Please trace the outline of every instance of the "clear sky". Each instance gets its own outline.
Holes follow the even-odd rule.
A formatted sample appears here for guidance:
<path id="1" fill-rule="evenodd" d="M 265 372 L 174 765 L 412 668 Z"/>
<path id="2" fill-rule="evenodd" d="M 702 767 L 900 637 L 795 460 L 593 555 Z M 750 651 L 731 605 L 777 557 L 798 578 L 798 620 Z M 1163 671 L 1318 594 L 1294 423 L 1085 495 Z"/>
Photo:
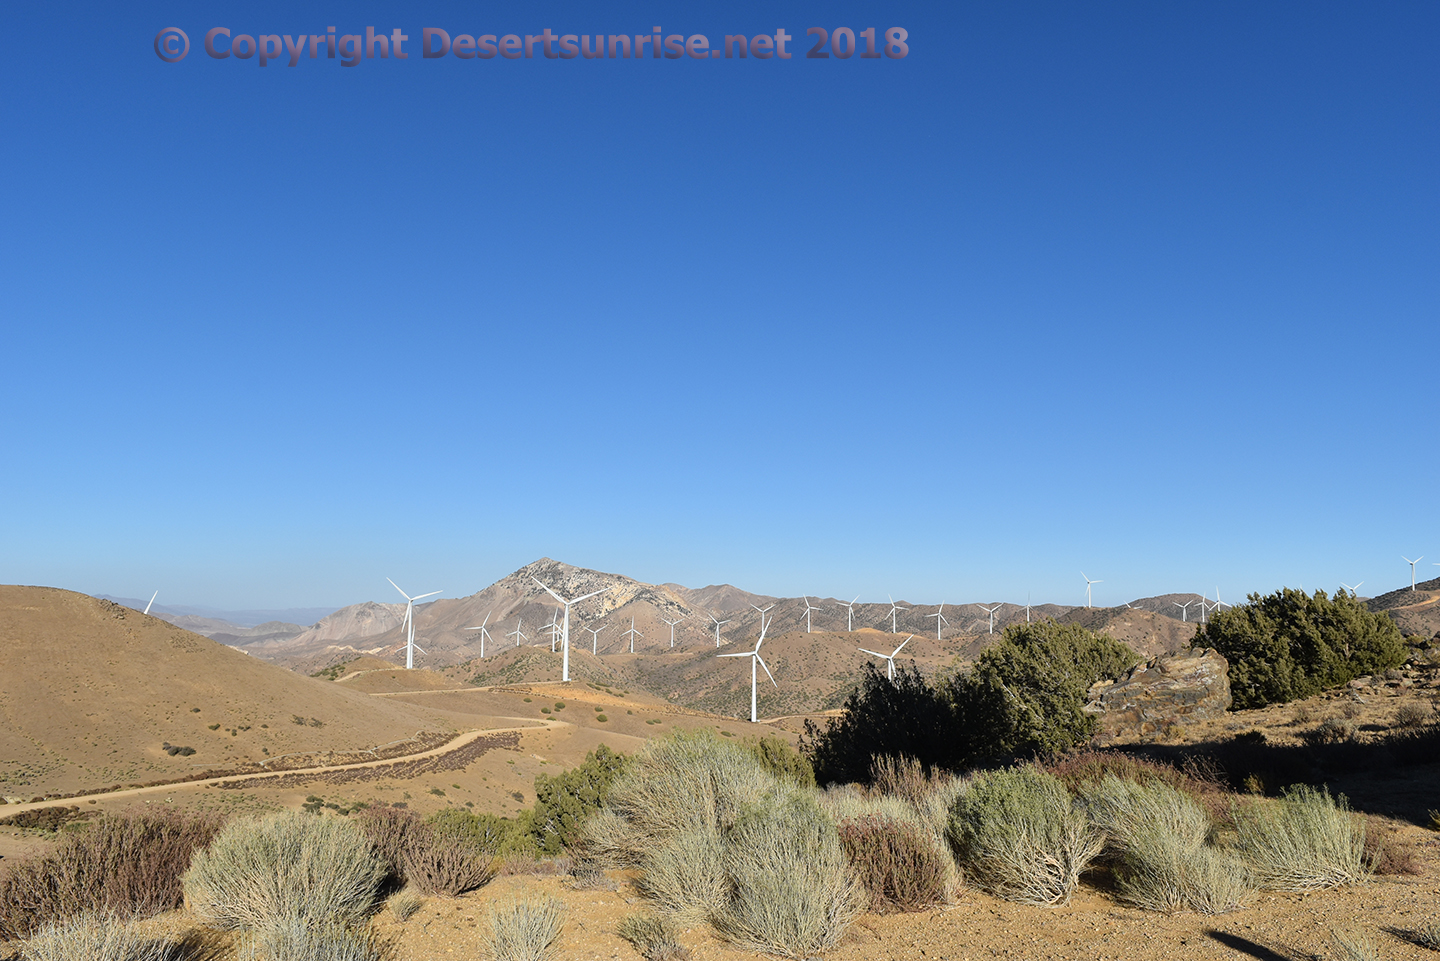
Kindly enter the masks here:
<path id="1" fill-rule="evenodd" d="M 330 605 L 395 598 L 386 575 L 413 592 L 470 593 L 541 555 L 653 581 L 915 601 L 1083 601 L 1083 569 L 1101 605 L 1168 591 L 1243 592 L 1364 582 L 1363 595 L 1409 583 L 1402 554 L 1440 562 L 1436 415 L 1440 290 L 1440 4 L 1418 3 L 559 3 L 19 3 L 0 14 L 8 42 L 1 63 L 0 376 L 0 580 L 228 608 Z M 789 34 L 791 58 L 570 59 L 421 57 L 423 27 L 470 35 L 646 34 L 658 23 L 665 35 Z M 310 60 L 211 59 L 203 38 L 212 26 L 250 35 L 405 33 L 408 59 Z M 808 59 L 810 26 L 907 30 L 908 57 Z M 171 64 L 155 55 L 155 33 L 172 25 L 189 34 L 189 56 Z"/>

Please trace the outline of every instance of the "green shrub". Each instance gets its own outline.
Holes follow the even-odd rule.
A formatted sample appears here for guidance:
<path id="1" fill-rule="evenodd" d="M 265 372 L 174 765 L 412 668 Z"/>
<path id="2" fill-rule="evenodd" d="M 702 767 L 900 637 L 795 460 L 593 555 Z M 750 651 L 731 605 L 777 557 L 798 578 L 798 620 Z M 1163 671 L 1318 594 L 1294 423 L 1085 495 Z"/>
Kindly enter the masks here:
<path id="1" fill-rule="evenodd" d="M 601 723 L 608 722 L 608 717 L 605 713 L 600 713 L 596 715 L 596 721 Z"/>
<path id="2" fill-rule="evenodd" d="M 640 915 L 627 915 L 618 926 L 616 933 L 631 944 L 646 961 L 683 961 L 689 957 L 689 952 L 679 943 L 675 926 L 669 919 L 663 917 Z"/>
<path id="3" fill-rule="evenodd" d="M 870 897 L 870 908 L 881 911 L 891 910 L 908 911 L 922 910 L 945 900 L 948 892 L 948 874 L 944 856 L 929 833 L 921 830 L 910 820 L 891 819 L 872 813 L 838 823 L 838 835 L 848 860 Z"/>
<path id="4" fill-rule="evenodd" d="M 1398 627 L 1385 613 L 1373 613 L 1349 592 L 1339 591 L 1333 599 L 1320 590 L 1312 595 L 1286 588 L 1268 596 L 1250 595 L 1247 603 L 1215 614 L 1196 632 L 1196 645 L 1212 647 L 1228 659 L 1231 691 L 1237 710 L 1302 699 L 1360 676 L 1379 672 L 1403 664 L 1407 649 Z"/>
<path id="5" fill-rule="evenodd" d="M 742 747 L 755 756 L 763 769 L 778 778 L 787 779 L 801 787 L 814 787 L 816 782 L 814 770 L 809 760 L 786 739 L 777 735 L 768 735 L 763 737 L 747 736 L 742 741 Z"/>
<path id="6" fill-rule="evenodd" d="M 186 815 L 163 811 L 132 811 L 117 815 L 108 815 L 92 821 L 83 833 L 66 836 L 52 852 L 21 859 L 0 876 L 0 940 L 22 937 L 45 925 L 55 923 L 67 917 L 96 911 L 123 918 L 148 916 L 179 907 L 184 899 L 180 880 L 196 851 L 208 845 L 220 830 L 222 819 L 213 815 Z"/>
<path id="7" fill-rule="evenodd" d="M 554 945 L 563 927 L 564 905 L 557 900 L 549 898 L 542 900 L 519 900 L 494 905 L 491 912 L 491 929 L 488 935 L 482 934 L 495 961 L 543 961 L 555 955 Z"/>
<path id="8" fill-rule="evenodd" d="M 1275 802 L 1252 802 L 1236 807 L 1233 816 L 1237 832 L 1237 850 L 1249 865 L 1258 887 L 1278 891 L 1306 891 L 1364 882 L 1371 877 L 1371 866 L 1364 861 L 1365 829 L 1363 820 L 1351 813 L 1343 796 L 1333 800 L 1327 791 L 1296 784 Z"/>
<path id="9" fill-rule="evenodd" d="M 27 961 L 180 961 L 187 952 L 181 944 L 140 934 L 133 923 L 115 914 L 87 912 L 44 924 L 24 942 L 19 957 Z"/>
<path id="10" fill-rule="evenodd" d="M 731 888 L 730 896 L 714 913 L 712 921 L 718 932 L 738 945 L 760 951 L 805 957 L 833 947 L 866 905 L 866 893 L 849 866 L 834 825 L 809 792 L 776 791 L 745 812 L 728 834 L 725 866 Z"/>
<path id="11" fill-rule="evenodd" d="M 951 813 L 949 838 L 963 867 L 982 887 L 1007 900 L 1042 905 L 1067 904 L 1082 871 L 1103 847 L 1103 838 L 1058 779 L 1036 767 L 1025 766 L 980 774 L 956 799 Z"/>
<path id="12" fill-rule="evenodd" d="M 534 782 L 536 797 L 531 824 L 531 832 L 539 853 L 551 856 L 576 843 L 582 823 L 605 804 L 613 784 L 626 768 L 626 757 L 602 744 L 588 754 L 580 765 L 553 776 L 538 774 Z"/>
<path id="13" fill-rule="evenodd" d="M 354 822 L 289 812 L 257 819 L 232 820 L 206 850 L 197 853 L 182 881 L 187 902 L 196 915 L 207 923 L 225 929 L 263 929 L 290 920 L 319 927 L 331 923 L 360 924 L 376 900 L 378 888 L 386 873 L 385 866 Z"/>

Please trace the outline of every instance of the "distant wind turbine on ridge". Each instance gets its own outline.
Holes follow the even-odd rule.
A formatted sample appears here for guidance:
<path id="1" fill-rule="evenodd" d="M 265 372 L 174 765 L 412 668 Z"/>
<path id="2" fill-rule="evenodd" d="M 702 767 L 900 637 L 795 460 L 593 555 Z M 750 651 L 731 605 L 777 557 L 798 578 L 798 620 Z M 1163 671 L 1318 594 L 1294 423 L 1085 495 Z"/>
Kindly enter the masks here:
<path id="1" fill-rule="evenodd" d="M 892 634 L 898 634 L 898 630 L 896 618 L 898 610 L 903 609 L 893 600 L 893 596 L 887 594 L 887 598 L 889 598 L 891 606 L 890 614 L 892 619 Z"/>
<path id="2" fill-rule="evenodd" d="M 995 613 L 1003 606 L 1003 602 L 997 604 L 992 608 L 988 608 L 983 605 L 976 605 L 989 614 L 989 634 L 993 635 Z"/>
<path id="3" fill-rule="evenodd" d="M 673 649 L 675 645 L 675 640 L 674 631 L 676 625 L 685 619 L 685 614 L 673 621 L 663 617 L 661 619 L 670 626 L 670 648 Z"/>
<path id="4" fill-rule="evenodd" d="M 1181 607 L 1182 611 L 1182 622 L 1188 621 L 1188 606 L 1196 602 L 1193 599 L 1182 604 L 1178 602 L 1171 602 L 1176 606 Z"/>
<path id="5" fill-rule="evenodd" d="M 600 627 L 594 628 L 586 626 L 583 629 L 592 633 L 592 654 L 598 655 L 598 633 L 604 629 L 603 623 Z"/>
<path id="6" fill-rule="evenodd" d="M 630 629 L 622 634 L 622 636 L 629 636 L 629 653 L 635 653 L 634 646 L 634 640 L 636 636 L 644 637 L 643 633 L 637 631 L 634 626 L 634 617 L 632 616 Z"/>
<path id="7" fill-rule="evenodd" d="M 152 605 L 154 601 L 158 595 L 158 588 L 152 595 L 152 597 L 150 600 L 142 613 L 148 615 Z"/>
<path id="8" fill-rule="evenodd" d="M 1358 589 L 1364 583 L 1361 581 L 1353 586 L 1341 582 L 1341 586 L 1353 595 L 1357 595 Z"/>
<path id="9" fill-rule="evenodd" d="M 1095 583 L 1103 583 L 1102 579 L 1089 579 L 1082 570 L 1082 577 L 1086 582 L 1086 607 L 1091 609 L 1092 603 L 1091 586 Z"/>
<path id="10" fill-rule="evenodd" d="M 762 613 L 762 627 L 756 647 L 751 651 L 716 655 L 720 657 L 748 657 L 752 659 L 752 673 L 751 722 L 758 723 L 757 704 L 757 697 L 758 675 L 756 669 L 757 664 L 764 669 L 772 684 L 778 688 L 778 684 L 761 657 L 759 652 L 764 640 L 768 624 Z"/>
<path id="11" fill-rule="evenodd" d="M 710 616 L 715 623 L 715 640 L 717 650 L 721 645 L 720 632 L 720 628 L 724 623 L 729 623 L 731 619 L 719 620 L 712 613 Z"/>
<path id="12" fill-rule="evenodd" d="M 932 617 L 937 619 L 937 640 L 941 640 L 942 625 L 948 626 L 948 619 L 944 618 L 943 611 L 944 604 L 942 601 L 936 613 L 925 615 L 927 617 Z"/>
<path id="13" fill-rule="evenodd" d="M 853 605 L 859 599 L 857 594 L 853 600 L 845 604 L 847 608 L 847 632 L 853 632 Z"/>
<path id="14" fill-rule="evenodd" d="M 515 631 L 506 633 L 505 637 L 515 637 L 517 649 L 521 644 L 521 639 L 528 639 L 528 636 L 523 634 L 521 628 L 523 624 L 523 616 L 517 619 L 517 627 Z"/>
<path id="15" fill-rule="evenodd" d="M 809 601 L 807 595 L 804 598 L 805 607 L 806 629 L 806 633 L 811 633 L 811 615 L 812 611 L 818 611 L 824 609 L 817 606 L 812 606 Z"/>
<path id="16" fill-rule="evenodd" d="M 480 637 L 480 656 L 482 660 L 485 656 L 485 645 L 486 641 L 489 637 L 486 625 L 489 617 L 493 611 L 489 611 L 486 615 L 480 626 L 467 628 L 464 630 L 471 631 L 478 630 L 481 632 Z"/>
<path id="17" fill-rule="evenodd" d="M 889 656 L 869 649 L 859 648 L 860 651 L 882 659 L 887 662 L 887 679 L 893 680 L 895 667 L 894 666 L 894 659 L 903 648 L 916 635 L 912 634 L 898 646 L 894 650 Z"/>
<path id="18" fill-rule="evenodd" d="M 563 597 L 532 575 L 532 579 L 548 593 L 564 605 L 564 616 L 561 631 L 563 653 L 562 658 L 562 682 L 569 682 L 569 631 L 570 607 L 574 604 L 608 591 L 609 587 L 603 588 L 585 595 L 569 599 Z"/>
<path id="19" fill-rule="evenodd" d="M 415 632 L 413 610 L 415 601 L 431 596 L 438 595 L 442 591 L 435 591 L 413 597 L 406 594 L 392 579 L 386 578 L 407 600 L 407 605 L 403 625 L 407 632 L 407 669 L 413 669 L 413 655 L 418 646 L 414 643 Z M 427 653 L 422 649 L 420 649 L 422 654 Z"/>
<path id="20" fill-rule="evenodd" d="M 1411 567 L 1412 571 L 1412 592 L 1415 592 L 1416 588 L 1416 582 L 1415 567 L 1418 562 L 1423 559 L 1423 554 L 1414 560 L 1401 556 Z"/>

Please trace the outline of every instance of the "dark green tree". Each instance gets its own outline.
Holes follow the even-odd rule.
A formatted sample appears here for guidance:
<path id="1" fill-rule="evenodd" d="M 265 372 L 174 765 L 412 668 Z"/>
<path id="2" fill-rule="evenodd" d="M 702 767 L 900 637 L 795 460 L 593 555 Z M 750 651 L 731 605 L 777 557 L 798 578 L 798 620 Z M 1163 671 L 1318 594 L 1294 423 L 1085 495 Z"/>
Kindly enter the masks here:
<path id="1" fill-rule="evenodd" d="M 554 855 L 573 842 L 583 821 L 603 806 L 614 781 L 625 769 L 627 758 L 603 744 L 587 755 L 582 764 L 553 776 L 538 774 L 534 783 L 537 799 L 531 815 L 531 831 L 541 855 Z"/>
<path id="2" fill-rule="evenodd" d="M 1212 615 L 1208 623 L 1197 629 L 1195 644 L 1213 648 L 1227 658 L 1234 707 L 1246 709 L 1308 697 L 1358 677 L 1398 666 L 1405 660 L 1406 648 L 1398 627 L 1388 616 L 1371 612 L 1351 594 L 1342 590 L 1331 599 L 1321 590 L 1312 595 L 1286 588 L 1269 595 L 1250 594 L 1247 603 Z"/>
<path id="3" fill-rule="evenodd" d="M 1115 678 L 1141 660 L 1128 646 L 1105 635 L 1093 633 L 1079 626 L 1047 620 L 1007 628 L 1000 642 L 982 652 L 970 673 L 958 675 L 951 681 L 950 694 L 957 722 L 978 734 L 973 760 L 1004 760 L 1066 750 L 1088 739 L 1095 727 L 1095 717 L 1083 711 L 1088 690 L 1096 681 Z"/>

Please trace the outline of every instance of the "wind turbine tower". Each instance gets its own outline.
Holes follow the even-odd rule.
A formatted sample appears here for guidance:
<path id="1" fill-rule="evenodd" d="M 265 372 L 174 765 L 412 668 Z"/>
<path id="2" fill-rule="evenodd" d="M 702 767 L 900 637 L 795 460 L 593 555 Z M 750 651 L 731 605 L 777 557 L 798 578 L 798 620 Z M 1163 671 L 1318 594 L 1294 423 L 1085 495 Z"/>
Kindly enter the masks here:
<path id="1" fill-rule="evenodd" d="M 583 629 L 592 633 L 592 654 L 598 655 L 598 633 L 605 628 L 603 625 L 598 628 L 584 627 Z"/>
<path id="2" fill-rule="evenodd" d="M 859 648 L 860 651 L 881 658 L 887 662 L 887 679 L 893 681 L 894 673 L 894 659 L 900 651 L 915 636 L 912 634 L 898 646 L 894 650 L 889 656 L 869 649 Z"/>
<path id="3" fill-rule="evenodd" d="M 489 611 L 486 615 L 480 626 L 466 628 L 467 631 L 479 630 L 481 632 L 480 639 L 480 656 L 483 660 L 485 656 L 485 644 L 487 639 L 490 639 L 488 633 L 486 626 L 489 617 L 493 611 Z"/>
<path id="4" fill-rule="evenodd" d="M 416 648 L 414 641 L 415 633 L 413 611 L 415 601 L 431 596 L 438 595 L 442 591 L 436 591 L 412 597 L 407 594 L 396 585 L 394 581 L 386 578 L 407 600 L 407 605 L 403 625 L 407 633 L 407 669 L 413 669 L 413 655 Z M 421 649 L 422 654 L 427 652 Z"/>
<path id="5" fill-rule="evenodd" d="M 988 608 L 982 605 L 976 605 L 989 614 L 989 634 L 993 635 L 995 613 L 1003 606 L 1003 602 L 995 605 L 993 608 Z"/>
<path id="6" fill-rule="evenodd" d="M 643 633 L 637 631 L 634 626 L 634 617 L 632 616 L 631 626 L 629 630 L 623 633 L 622 636 L 629 636 L 629 653 L 635 653 L 634 646 L 634 640 L 636 636 L 644 637 Z"/>
<path id="7" fill-rule="evenodd" d="M 893 596 L 887 594 L 891 604 L 891 608 L 890 612 L 892 619 L 892 634 L 898 634 L 898 630 L 896 618 L 898 610 L 903 609 L 893 601 Z"/>
<path id="8" fill-rule="evenodd" d="M 813 606 L 809 604 L 808 596 L 804 597 L 805 606 L 806 628 L 806 633 L 811 633 L 811 617 L 812 611 L 818 611 L 824 609 L 817 606 Z"/>
<path id="9" fill-rule="evenodd" d="M 1402 558 L 1412 567 L 1412 592 L 1415 592 L 1416 582 L 1415 567 L 1418 562 L 1423 559 L 1423 554 L 1414 560 L 1406 559 L 1402 554 Z"/>
<path id="10" fill-rule="evenodd" d="M 716 646 L 717 650 L 721 645 L 720 632 L 720 628 L 724 623 L 729 623 L 731 619 L 721 620 L 717 619 L 712 613 L 710 616 L 715 623 L 715 636 Z"/>
<path id="11" fill-rule="evenodd" d="M 517 619 L 517 626 L 516 630 L 508 633 L 504 636 L 516 638 L 516 647 L 518 648 L 521 643 L 521 639 L 528 639 L 528 636 L 523 634 L 521 628 L 523 624 L 523 616 Z"/>
<path id="12" fill-rule="evenodd" d="M 941 640 L 942 625 L 948 626 L 948 619 L 944 619 L 943 612 L 944 603 L 942 602 L 936 613 L 925 616 L 937 618 L 937 640 Z"/>
<path id="13" fill-rule="evenodd" d="M 532 579 L 548 593 L 564 605 L 564 616 L 561 631 L 563 652 L 562 657 L 562 681 L 567 683 L 570 679 L 569 674 L 569 633 L 570 607 L 574 604 L 605 592 L 609 587 L 598 590 L 582 596 L 567 600 L 532 575 Z"/>
<path id="14" fill-rule="evenodd" d="M 1103 583 L 1102 579 L 1089 579 L 1082 570 L 1082 577 L 1086 582 L 1086 606 L 1088 610 L 1092 605 L 1091 586 L 1095 583 Z"/>
<path id="15" fill-rule="evenodd" d="M 754 651 L 716 655 L 720 657 L 748 657 L 752 659 L 752 683 L 751 714 L 750 719 L 752 723 L 758 722 L 757 703 L 757 697 L 758 675 L 756 669 L 757 664 L 764 669 L 774 686 L 778 687 L 771 673 L 761 657 L 759 652 L 764 640 L 768 625 L 762 613 L 762 629 Z"/>
<path id="16" fill-rule="evenodd" d="M 674 634 L 675 626 L 686 618 L 683 614 L 681 617 L 673 621 L 662 617 L 662 619 L 670 626 L 670 648 L 673 649 L 675 645 L 675 638 Z"/>
<path id="17" fill-rule="evenodd" d="M 846 604 L 847 610 L 847 632 L 853 632 L 853 605 L 858 599 L 858 594 L 856 597 Z"/>

